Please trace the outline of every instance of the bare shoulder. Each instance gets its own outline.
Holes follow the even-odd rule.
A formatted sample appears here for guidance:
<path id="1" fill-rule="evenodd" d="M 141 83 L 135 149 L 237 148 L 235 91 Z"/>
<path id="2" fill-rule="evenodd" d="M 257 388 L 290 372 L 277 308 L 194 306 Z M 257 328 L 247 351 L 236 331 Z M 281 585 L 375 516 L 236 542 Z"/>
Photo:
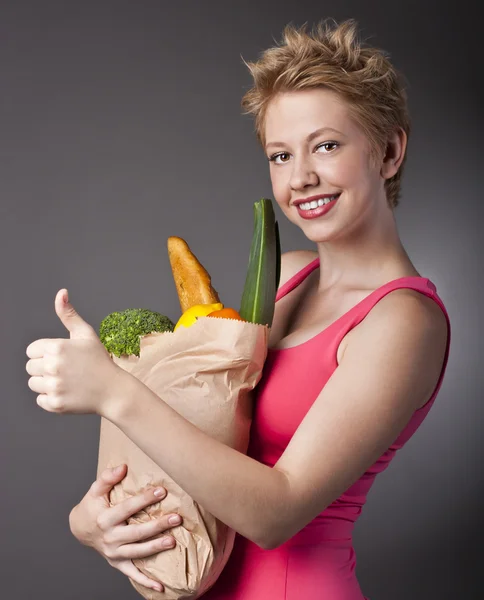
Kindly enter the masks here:
<path id="1" fill-rule="evenodd" d="M 371 310 L 361 324 L 352 331 L 348 337 L 343 357 L 355 356 L 364 350 L 368 352 L 370 348 L 392 344 L 395 348 L 395 359 L 413 363 L 417 371 L 421 373 L 420 387 L 423 394 L 420 405 L 424 404 L 430 391 L 434 389 L 440 375 L 447 345 L 448 331 L 447 319 L 441 308 L 433 299 L 418 291 L 406 288 L 394 290 L 382 298 Z M 413 361 L 409 360 L 408 354 L 413 354 Z"/>
<path id="2" fill-rule="evenodd" d="M 405 329 L 422 338 L 428 337 L 433 340 L 445 344 L 447 337 L 447 320 L 443 311 L 437 302 L 423 293 L 409 288 L 401 288 L 392 291 L 382 298 L 369 313 L 367 319 L 369 329 L 374 327 L 378 321 L 381 327 L 393 322 L 395 328 Z"/>
<path id="3" fill-rule="evenodd" d="M 318 257 L 318 253 L 316 251 L 304 250 L 295 250 L 286 252 L 281 255 L 281 274 L 279 288 L 299 271 Z"/>

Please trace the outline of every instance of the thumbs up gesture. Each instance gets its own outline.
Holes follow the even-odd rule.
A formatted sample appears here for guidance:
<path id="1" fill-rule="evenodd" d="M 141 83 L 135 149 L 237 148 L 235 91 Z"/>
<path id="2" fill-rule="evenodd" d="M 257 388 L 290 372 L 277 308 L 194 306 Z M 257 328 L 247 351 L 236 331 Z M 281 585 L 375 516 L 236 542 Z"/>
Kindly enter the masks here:
<path id="1" fill-rule="evenodd" d="M 26 365 L 27 374 L 31 375 L 28 384 L 31 390 L 38 393 L 37 404 L 47 412 L 81 414 L 93 413 L 104 416 L 106 406 L 115 399 L 116 387 L 122 378 L 130 375 L 114 363 L 93 328 L 81 317 L 70 303 L 67 289 L 61 289 L 55 297 L 55 310 L 59 318 L 69 333 L 69 339 L 39 339 L 31 343 L 27 348 L 26 354 L 30 359 Z"/>

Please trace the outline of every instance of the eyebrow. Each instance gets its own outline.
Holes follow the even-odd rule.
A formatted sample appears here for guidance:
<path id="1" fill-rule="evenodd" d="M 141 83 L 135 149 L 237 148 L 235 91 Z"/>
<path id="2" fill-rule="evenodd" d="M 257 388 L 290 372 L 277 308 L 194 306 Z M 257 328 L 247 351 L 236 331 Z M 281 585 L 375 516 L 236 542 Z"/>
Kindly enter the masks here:
<path id="1" fill-rule="evenodd" d="M 331 132 L 336 133 L 344 137 L 344 134 L 338 130 L 330 127 L 323 127 L 316 130 L 307 136 L 306 141 L 310 142 L 321 134 L 325 132 Z M 282 147 L 286 145 L 282 142 L 268 142 L 265 147 L 266 149 L 271 146 L 278 147 Z"/>

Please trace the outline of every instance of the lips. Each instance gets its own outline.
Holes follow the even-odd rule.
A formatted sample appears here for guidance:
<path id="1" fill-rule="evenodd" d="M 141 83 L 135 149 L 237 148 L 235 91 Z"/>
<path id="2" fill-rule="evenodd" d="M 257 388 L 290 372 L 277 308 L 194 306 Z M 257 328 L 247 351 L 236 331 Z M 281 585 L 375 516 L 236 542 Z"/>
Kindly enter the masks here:
<path id="1" fill-rule="evenodd" d="M 306 198 L 298 199 L 293 202 L 293 204 L 297 207 L 308 202 L 316 201 L 321 200 L 328 198 L 332 198 L 336 196 L 339 197 L 340 194 L 341 196 L 341 192 L 337 192 L 335 193 L 329 194 L 325 194 L 317 195 Z"/>
<path id="2" fill-rule="evenodd" d="M 337 194 L 335 199 L 321 206 L 314 208 L 307 209 L 303 209 L 298 205 L 296 205 L 297 210 L 300 217 L 306 220 L 314 219 L 321 217 L 327 213 L 335 206 L 338 201 L 340 194 Z M 308 198 L 302 202 L 298 201 L 299 204 L 303 204 L 312 201 Z M 314 200 L 321 198 L 321 197 L 314 197 Z M 332 197 L 327 195 L 323 197 Z"/>

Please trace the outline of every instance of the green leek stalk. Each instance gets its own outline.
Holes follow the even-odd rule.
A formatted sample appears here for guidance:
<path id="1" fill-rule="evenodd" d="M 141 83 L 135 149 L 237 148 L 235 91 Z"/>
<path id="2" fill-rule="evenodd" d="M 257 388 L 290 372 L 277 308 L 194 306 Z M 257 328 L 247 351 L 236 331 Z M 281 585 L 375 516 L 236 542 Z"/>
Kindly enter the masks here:
<path id="1" fill-rule="evenodd" d="M 244 320 L 271 327 L 275 308 L 275 299 L 280 280 L 281 260 L 281 252 L 279 230 L 271 199 L 263 198 L 254 203 L 254 226 L 246 278 L 239 313 Z"/>

